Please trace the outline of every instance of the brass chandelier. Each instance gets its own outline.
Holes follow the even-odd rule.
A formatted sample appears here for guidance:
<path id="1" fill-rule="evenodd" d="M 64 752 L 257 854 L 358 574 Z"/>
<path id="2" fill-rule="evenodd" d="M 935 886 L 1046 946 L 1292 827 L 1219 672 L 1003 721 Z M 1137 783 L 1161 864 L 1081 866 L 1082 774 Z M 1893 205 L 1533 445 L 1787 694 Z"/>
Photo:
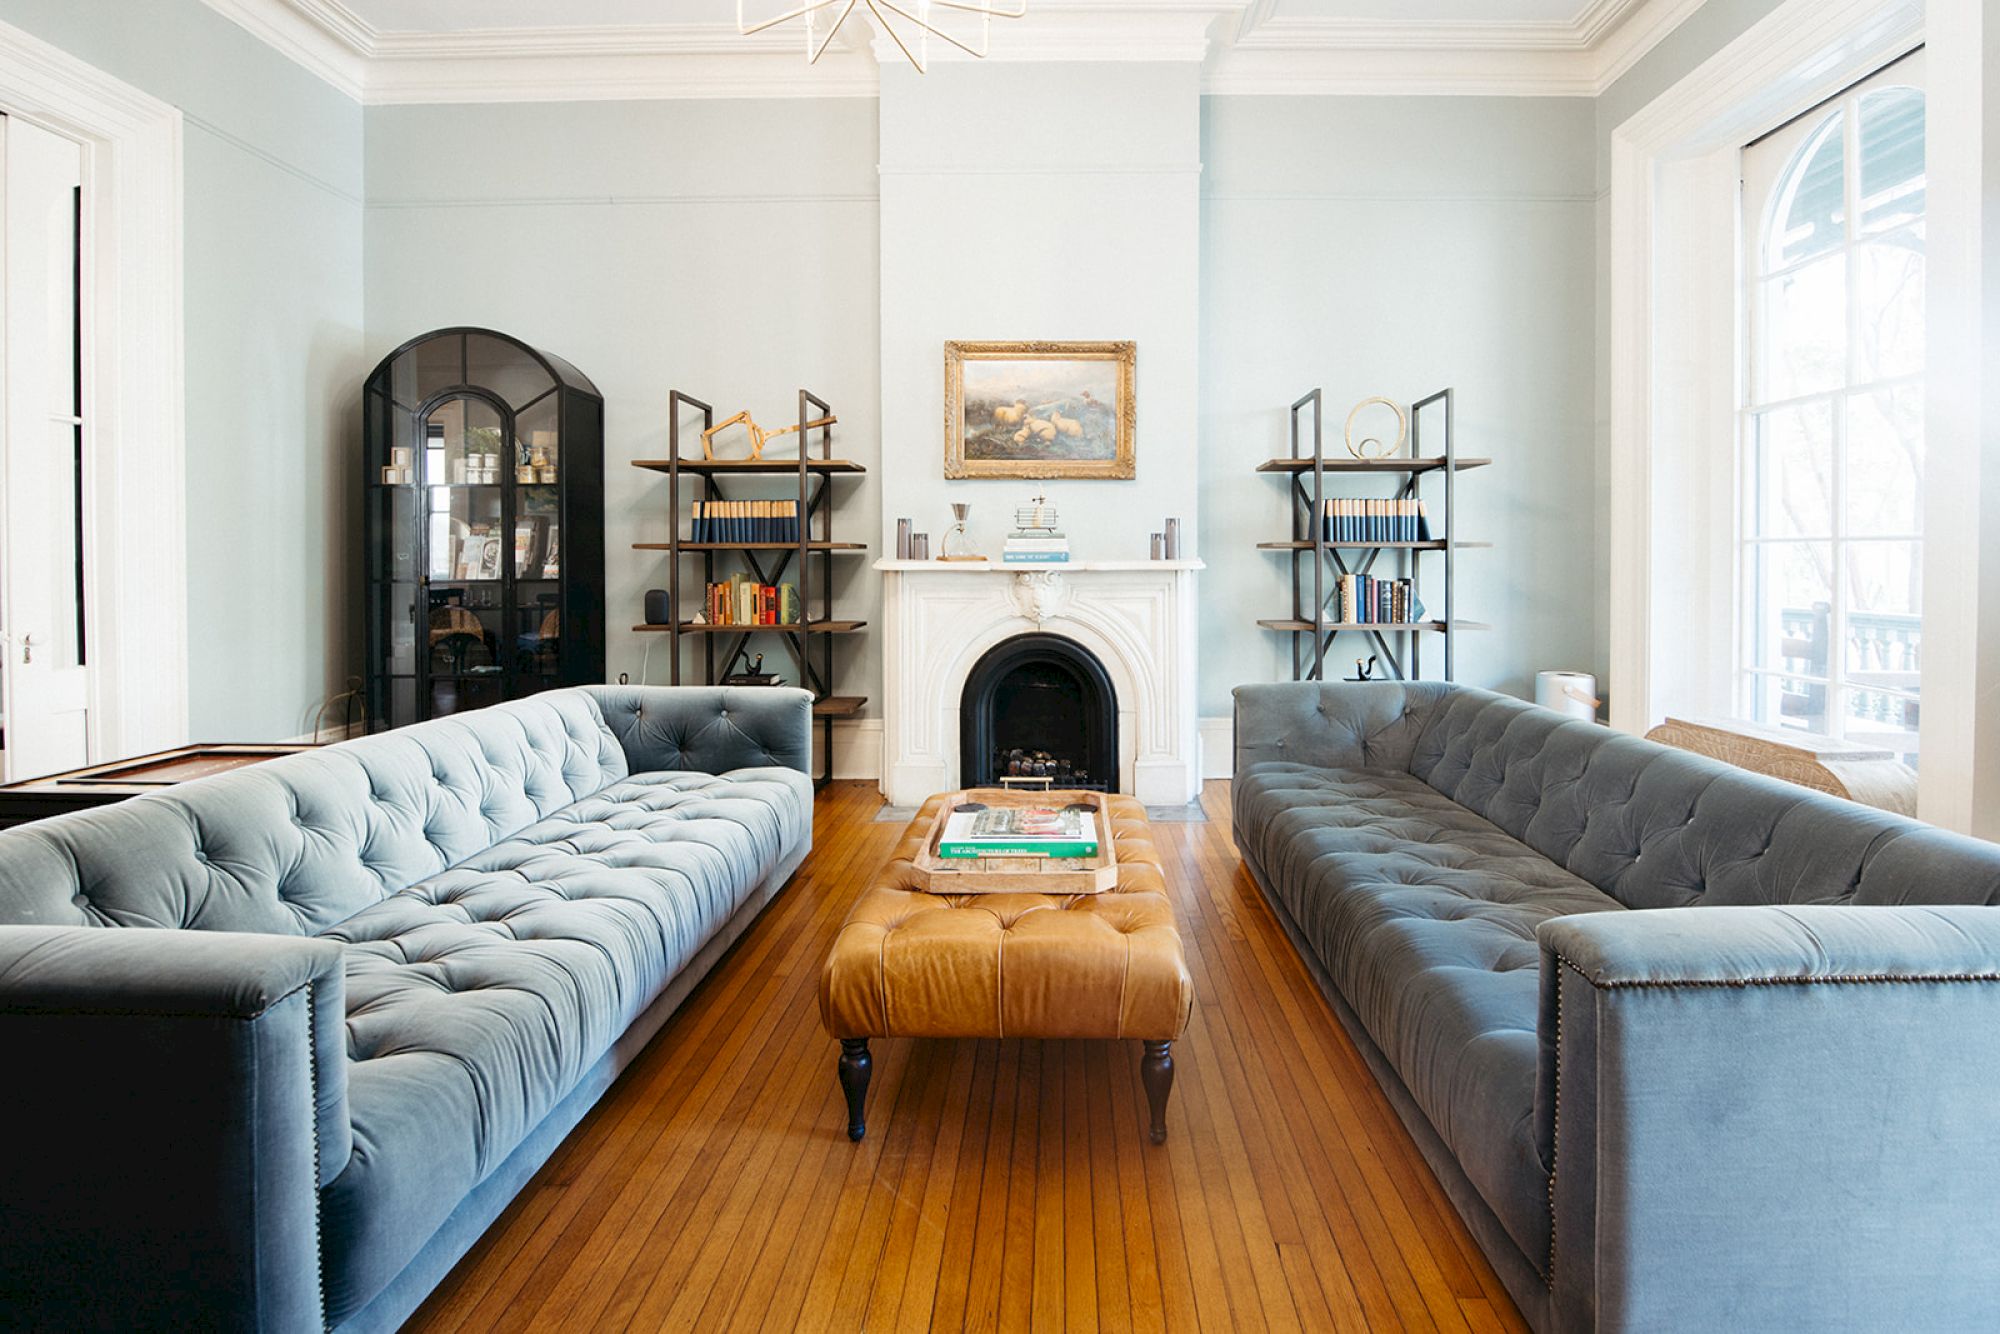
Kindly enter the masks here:
<path id="1" fill-rule="evenodd" d="M 736 0 L 740 34 L 748 36 L 794 20 L 803 20 L 807 61 L 815 65 L 856 8 L 864 8 L 919 73 L 927 72 L 929 38 L 933 36 L 972 57 L 985 57 L 992 18 L 1010 19 L 1025 16 L 1027 0 L 898 0 L 805 0 L 783 13 L 762 20 L 747 20 L 744 13 L 746 0 Z M 947 10 L 978 17 L 976 42 L 955 36 L 932 23 L 933 12 Z"/>

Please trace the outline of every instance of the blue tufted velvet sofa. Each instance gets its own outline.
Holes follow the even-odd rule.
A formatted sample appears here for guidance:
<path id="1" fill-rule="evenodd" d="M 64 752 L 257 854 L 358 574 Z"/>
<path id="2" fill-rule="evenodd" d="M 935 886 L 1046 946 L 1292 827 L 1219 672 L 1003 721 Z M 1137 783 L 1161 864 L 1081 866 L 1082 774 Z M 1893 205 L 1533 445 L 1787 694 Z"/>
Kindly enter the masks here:
<path id="1" fill-rule="evenodd" d="M 803 859 L 811 844 L 810 699 L 802 690 L 590 687 L 556 692 L 366 738 L 0 834 L 0 1266 L 0 1326 L 50 1329 L 393 1330 L 472 1244 Z"/>
<path id="2" fill-rule="evenodd" d="M 1234 828 L 1240 852 L 1526 1318 L 1539 1330 L 1966 1330 L 2000 1328 L 2000 911 L 2000 848 L 1693 756 L 1485 691 L 1436 684 L 1258 685 L 1236 690 Z"/>

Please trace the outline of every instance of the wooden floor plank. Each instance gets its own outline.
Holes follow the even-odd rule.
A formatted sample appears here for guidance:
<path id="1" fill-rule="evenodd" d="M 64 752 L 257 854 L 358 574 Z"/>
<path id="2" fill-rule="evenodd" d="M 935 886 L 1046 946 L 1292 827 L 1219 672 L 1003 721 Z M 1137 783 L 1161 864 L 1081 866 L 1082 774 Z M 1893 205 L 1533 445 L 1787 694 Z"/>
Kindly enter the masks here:
<path id="1" fill-rule="evenodd" d="M 1165 1146 L 1147 1142 L 1137 1043 L 877 1041 L 865 1141 L 849 1144 L 834 1069 L 837 1046 L 817 1026 L 817 972 L 849 903 L 900 836 L 900 825 L 874 821 L 881 799 L 868 784 L 833 783 L 818 798 L 814 850 L 792 885 L 769 907 L 407 1326 L 424 1334 L 513 1329 L 1227 1330 L 1235 1329 L 1523 1331 L 1524 1325 L 1236 855 L 1223 782 L 1203 791 L 1208 822 L 1154 826 L 1197 988 L 1196 1014 L 1175 1055 L 1178 1070 Z"/>

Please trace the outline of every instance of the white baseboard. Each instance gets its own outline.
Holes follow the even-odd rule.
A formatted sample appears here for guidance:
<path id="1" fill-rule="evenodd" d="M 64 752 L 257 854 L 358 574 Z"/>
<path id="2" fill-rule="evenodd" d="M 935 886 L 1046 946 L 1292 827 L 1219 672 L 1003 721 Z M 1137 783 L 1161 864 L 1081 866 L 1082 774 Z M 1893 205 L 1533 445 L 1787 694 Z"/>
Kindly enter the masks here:
<path id="1" fill-rule="evenodd" d="M 1229 779 L 1233 771 L 1233 719 L 1229 716 L 1200 718 L 1198 722 L 1201 774 L 1203 779 Z"/>
<path id="2" fill-rule="evenodd" d="M 834 767 L 832 777 L 836 780 L 880 781 L 883 738 L 883 723 L 879 718 L 838 719 L 833 722 Z M 824 758 L 820 753 L 822 729 L 816 725 L 813 730 L 814 758 L 814 774 L 819 773 Z"/>

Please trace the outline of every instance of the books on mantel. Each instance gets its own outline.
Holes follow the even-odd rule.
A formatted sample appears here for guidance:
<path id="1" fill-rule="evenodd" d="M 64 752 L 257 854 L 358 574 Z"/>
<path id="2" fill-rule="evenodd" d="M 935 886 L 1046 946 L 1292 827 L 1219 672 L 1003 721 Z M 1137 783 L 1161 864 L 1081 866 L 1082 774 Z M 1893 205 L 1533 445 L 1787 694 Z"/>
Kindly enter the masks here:
<path id="1" fill-rule="evenodd" d="M 1336 581 L 1328 612 L 1330 621 L 1342 624 L 1408 624 L 1420 621 L 1423 612 L 1422 604 L 1415 598 L 1411 579 L 1380 579 L 1358 574 L 1345 574 Z"/>
<path id="2" fill-rule="evenodd" d="M 760 584 L 737 575 L 726 581 L 707 585 L 706 617 L 709 624 L 726 626 L 795 625 L 800 623 L 802 611 L 796 585 L 788 583 L 777 585 Z"/>
<path id="3" fill-rule="evenodd" d="M 1094 812 L 1086 807 L 989 807 L 972 811 L 960 810 L 949 816 L 939 837 L 938 856 L 949 858 L 972 858 L 994 856 L 1094 857 L 1098 849 Z"/>
<path id="4" fill-rule="evenodd" d="M 800 539 L 798 500 L 730 501 L 692 501 L 692 543 L 793 543 Z"/>
<path id="5" fill-rule="evenodd" d="M 1038 530 L 1031 535 L 1017 532 L 1005 539 L 1002 554 L 1002 564 L 1063 564 L 1071 560 L 1067 535 L 1046 530 Z"/>
<path id="6" fill-rule="evenodd" d="M 1403 542 L 1426 542 L 1433 541 L 1425 502 L 1415 499 L 1365 499 L 1342 498 L 1322 500 L 1323 541 L 1361 544 Z"/>

